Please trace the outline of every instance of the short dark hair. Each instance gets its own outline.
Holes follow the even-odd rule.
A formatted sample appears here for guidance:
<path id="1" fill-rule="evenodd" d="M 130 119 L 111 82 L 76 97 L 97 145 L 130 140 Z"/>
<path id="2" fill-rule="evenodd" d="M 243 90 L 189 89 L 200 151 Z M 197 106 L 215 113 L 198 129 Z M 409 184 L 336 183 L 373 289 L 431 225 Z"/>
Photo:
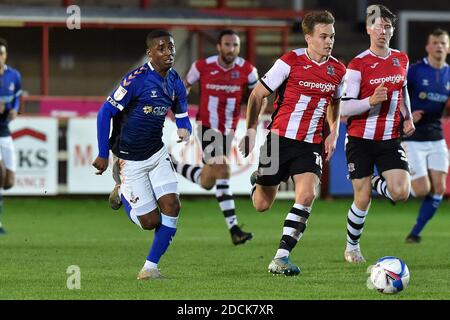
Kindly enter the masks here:
<path id="1" fill-rule="evenodd" d="M 8 45 L 7 41 L 3 38 L 0 38 L 0 46 L 4 46 L 7 50 L 8 49 Z"/>
<path id="2" fill-rule="evenodd" d="M 304 34 L 309 34 L 309 35 L 313 34 L 315 25 L 318 24 L 333 24 L 335 23 L 335 19 L 334 17 L 329 11 L 325 10 L 326 11 L 313 11 L 309 12 L 303 17 L 301 25 L 302 25 L 302 29 Z"/>
<path id="3" fill-rule="evenodd" d="M 386 6 L 378 4 L 374 4 L 376 5 L 371 5 L 367 7 L 366 14 L 366 23 L 369 27 L 370 26 L 374 24 L 376 19 L 380 17 L 384 20 L 389 20 L 394 26 L 397 20 L 397 16 L 389 10 Z"/>
<path id="4" fill-rule="evenodd" d="M 445 35 L 449 36 L 448 32 L 446 30 L 439 28 L 438 28 L 434 30 L 429 34 L 429 36 L 433 36 L 438 37 L 444 35 Z"/>
<path id="5" fill-rule="evenodd" d="M 164 29 L 154 29 L 147 35 L 146 42 L 147 48 L 150 48 L 154 39 L 162 37 L 171 37 L 173 38 L 172 34 L 168 31 Z"/>
<path id="6" fill-rule="evenodd" d="M 228 35 L 234 35 L 238 36 L 237 32 L 231 29 L 226 29 L 222 31 L 221 32 L 218 37 L 217 40 L 217 44 L 220 44 L 223 37 L 223 36 Z"/>

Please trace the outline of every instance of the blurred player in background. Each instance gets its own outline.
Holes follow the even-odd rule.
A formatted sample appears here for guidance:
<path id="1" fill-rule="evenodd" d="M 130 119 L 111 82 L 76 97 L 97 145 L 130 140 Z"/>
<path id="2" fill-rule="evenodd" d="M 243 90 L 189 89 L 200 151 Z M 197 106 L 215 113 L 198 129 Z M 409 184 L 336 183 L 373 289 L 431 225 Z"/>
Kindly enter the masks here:
<path id="1" fill-rule="evenodd" d="M 445 62 L 449 49 L 449 33 L 441 29 L 437 29 L 430 34 L 425 48 L 428 56 L 411 66 L 408 73 L 408 87 L 411 99 L 411 104 L 413 119 L 417 130 L 412 136 L 405 139 L 403 146 L 408 156 L 412 181 L 412 187 L 411 194 L 416 197 L 423 198 L 416 223 L 405 241 L 412 243 L 420 242 L 420 233 L 428 221 L 432 218 L 442 201 L 445 190 L 449 163 L 448 156 L 448 149 L 442 131 L 441 120 L 450 92 L 450 66 Z"/>
<path id="2" fill-rule="evenodd" d="M 247 110 L 247 133 L 238 146 L 240 150 L 246 157 L 254 147 L 258 118 L 264 98 L 276 91 L 276 96 L 270 130 L 265 143 L 261 148 L 259 168 L 251 177 L 253 204 L 257 211 L 266 211 L 272 206 L 281 182 L 291 178 L 295 185 L 295 203 L 286 217 L 278 250 L 268 267 L 268 272 L 290 276 L 297 276 L 301 270 L 289 260 L 289 255 L 305 231 L 322 173 L 322 150 L 324 145 L 327 161 L 329 161 L 335 149 L 339 130 L 339 107 L 346 67 L 331 55 L 335 37 L 334 18 L 329 11 L 307 13 L 303 19 L 302 26 L 308 48 L 297 49 L 283 55 L 262 78 L 250 95 Z M 326 117 L 330 128 L 330 133 L 323 143 L 324 118 Z"/>
<path id="3" fill-rule="evenodd" d="M 187 111 L 186 91 L 181 79 L 174 69 L 175 45 L 172 35 L 165 30 L 152 30 L 147 37 L 147 54 L 149 62 L 127 74 L 113 94 L 105 102 L 98 113 L 97 126 L 99 153 L 92 165 L 99 171 L 95 174 L 101 174 L 108 168 L 109 148 L 118 157 L 121 179 L 121 186 L 117 191 L 129 217 L 136 225 L 145 230 L 155 230 L 154 240 L 144 265 L 137 278 L 143 280 L 161 277 L 157 264 L 169 245 L 176 232 L 180 205 L 177 188 L 178 182 L 167 150 L 162 141 L 162 131 L 167 112 L 171 109 L 175 115 L 180 141 L 188 141 L 192 130 Z M 110 131 L 110 122 L 113 117 L 120 122 L 120 128 L 116 126 L 109 146 L 108 140 Z"/>
<path id="4" fill-rule="evenodd" d="M 361 253 L 359 242 L 371 201 L 372 187 L 381 195 L 388 197 L 392 202 L 405 200 L 409 197 L 410 183 L 407 158 L 404 151 L 400 144 L 400 135 L 401 113 L 403 113 L 403 134 L 410 135 L 415 131 L 410 108 L 407 87 L 408 56 L 404 53 L 390 48 L 389 43 L 394 31 L 396 16 L 386 7 L 382 5 L 372 5 L 367 8 L 366 28 L 370 38 L 370 48 L 358 55 L 349 63 L 345 79 L 346 83 L 341 112 L 342 116 L 348 116 L 346 152 L 348 169 L 354 192 L 354 201 L 348 213 L 347 226 L 347 244 L 344 255 L 346 261 L 353 263 L 366 262 Z M 375 164 L 381 176 L 372 176 Z"/>
<path id="5" fill-rule="evenodd" d="M 8 123 L 16 118 L 20 107 L 20 96 L 22 95 L 21 76 L 19 72 L 6 64 L 8 44 L 4 39 L 0 38 L 0 215 L 3 208 L 3 200 L 2 189 L 6 190 L 13 187 L 15 180 L 16 163 L 15 160 L 15 151 Z M 5 232 L 0 219 L 0 234 L 4 234 Z"/>
<path id="6" fill-rule="evenodd" d="M 216 197 L 231 235 L 232 243 L 236 245 L 242 244 L 252 238 L 252 233 L 243 231 L 239 226 L 235 210 L 235 204 L 232 192 L 230 188 L 230 164 L 229 157 L 232 142 L 239 118 L 241 103 L 246 87 L 250 90 L 255 86 L 258 80 L 258 74 L 256 68 L 247 61 L 238 56 L 240 51 L 240 38 L 234 30 L 224 30 L 219 35 L 216 46 L 218 54 L 205 59 L 194 61 L 184 81 L 188 93 L 194 83 L 199 82 L 200 90 L 200 100 L 197 118 L 199 124 L 197 132 L 203 151 L 203 166 L 182 163 L 174 161 L 177 172 L 189 180 L 199 185 L 204 189 L 209 190 L 216 186 Z"/>

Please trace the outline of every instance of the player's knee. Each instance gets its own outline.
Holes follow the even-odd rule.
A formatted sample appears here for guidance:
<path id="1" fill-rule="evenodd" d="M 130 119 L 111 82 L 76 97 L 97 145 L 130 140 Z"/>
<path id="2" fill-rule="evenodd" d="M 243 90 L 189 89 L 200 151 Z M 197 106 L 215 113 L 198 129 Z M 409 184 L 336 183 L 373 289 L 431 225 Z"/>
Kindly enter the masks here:
<path id="1" fill-rule="evenodd" d="M 153 211 L 145 215 L 139 217 L 139 221 L 141 225 L 144 230 L 152 230 L 156 228 L 160 223 L 160 216 L 158 210 L 154 211 Z"/>
<path id="2" fill-rule="evenodd" d="M 404 201 L 408 199 L 410 191 L 408 186 L 394 186 L 391 191 L 390 189 L 389 191 L 394 201 Z"/>
<path id="3" fill-rule="evenodd" d="M 257 212 L 264 212 L 270 209 L 272 204 L 266 201 L 261 201 L 255 202 L 254 200 L 253 205 L 254 207 Z"/>
<path id="4" fill-rule="evenodd" d="M 446 185 L 444 184 L 439 184 L 434 187 L 434 194 L 441 195 L 443 195 L 445 193 L 446 189 Z"/>
<path id="5" fill-rule="evenodd" d="M 160 209 L 162 213 L 172 216 L 178 216 L 179 212 L 180 212 L 181 206 L 180 202 L 178 199 L 174 199 L 170 201 L 166 201 L 164 204 L 160 204 Z"/>
<path id="6" fill-rule="evenodd" d="M 211 190 L 215 185 L 215 181 L 210 182 L 212 183 L 201 182 L 202 189 L 203 187 L 206 190 Z"/>
<path id="7" fill-rule="evenodd" d="M 302 193 L 300 196 L 296 197 L 296 202 L 301 204 L 305 206 L 311 206 L 315 198 L 315 193 L 313 192 L 304 192 L 306 193 Z"/>
<path id="8" fill-rule="evenodd" d="M 424 186 L 415 186 L 413 190 L 413 196 L 417 198 L 422 198 L 426 196 L 430 191 L 430 187 Z"/>

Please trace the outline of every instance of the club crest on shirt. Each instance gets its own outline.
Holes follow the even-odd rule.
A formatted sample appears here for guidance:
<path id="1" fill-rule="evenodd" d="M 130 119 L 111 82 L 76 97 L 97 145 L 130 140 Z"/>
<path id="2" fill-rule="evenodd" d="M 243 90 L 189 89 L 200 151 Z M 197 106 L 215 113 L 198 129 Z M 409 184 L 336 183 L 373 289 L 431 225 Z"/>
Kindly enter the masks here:
<path id="1" fill-rule="evenodd" d="M 238 71 L 231 71 L 230 75 L 231 79 L 238 79 L 240 76 L 240 72 Z"/>
<path id="2" fill-rule="evenodd" d="M 328 67 L 327 65 L 327 74 L 331 76 L 335 75 L 335 71 L 333 66 L 329 65 Z"/>
<path id="3" fill-rule="evenodd" d="M 353 163 L 348 163 L 348 170 L 349 172 L 353 172 L 355 169 L 355 164 Z"/>
<path id="4" fill-rule="evenodd" d="M 400 62 L 398 58 L 394 58 L 392 59 L 393 65 L 393 66 L 400 67 Z"/>
<path id="5" fill-rule="evenodd" d="M 11 82 L 9 86 L 9 91 L 13 91 L 12 92 L 15 90 L 15 86 L 13 82 Z"/>

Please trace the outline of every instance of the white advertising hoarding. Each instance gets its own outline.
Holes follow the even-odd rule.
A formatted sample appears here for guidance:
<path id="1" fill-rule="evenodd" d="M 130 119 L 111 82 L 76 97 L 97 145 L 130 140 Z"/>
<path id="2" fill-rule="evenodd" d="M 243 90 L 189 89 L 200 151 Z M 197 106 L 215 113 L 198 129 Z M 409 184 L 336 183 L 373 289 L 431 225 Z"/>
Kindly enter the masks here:
<path id="1" fill-rule="evenodd" d="M 114 183 L 111 174 L 111 157 L 109 169 L 100 176 L 95 175 L 95 170 L 91 164 L 98 153 L 96 134 L 96 118 L 75 118 L 69 120 L 67 133 L 68 145 L 68 161 L 67 172 L 69 193 L 108 193 L 112 190 Z M 238 151 L 237 147 L 239 140 L 245 133 L 245 119 L 239 121 L 230 156 L 230 166 L 232 175 L 230 185 L 234 194 L 249 194 L 251 186 L 249 179 L 252 172 L 257 168 L 259 147 L 264 141 L 267 131 L 263 129 L 264 125 L 260 124 L 255 151 L 247 158 L 243 158 Z M 193 137 L 189 143 L 177 143 L 178 138 L 176 133 L 177 127 L 173 121 L 166 119 L 163 134 L 163 140 L 169 151 L 177 160 L 188 163 L 202 165 L 202 152 L 199 140 Z M 179 193 L 184 194 L 215 194 L 215 189 L 208 191 L 178 175 L 179 181 Z M 194 129 L 194 137 L 196 128 L 195 120 L 191 119 Z"/>
<path id="2" fill-rule="evenodd" d="M 57 172 L 58 168 L 58 120 L 53 118 L 44 118 L 24 117 L 20 116 L 10 123 L 11 136 L 12 136 L 15 149 L 16 162 L 15 185 L 9 190 L 4 191 L 4 195 L 52 195 L 57 194 L 58 188 Z"/>
<path id="3" fill-rule="evenodd" d="M 67 134 L 67 181 L 68 193 L 84 194 L 87 193 L 109 193 L 115 185 L 111 175 L 112 162 L 112 158 L 110 153 L 110 164 L 107 170 L 101 175 L 95 175 L 96 169 L 91 165 L 98 154 L 96 123 L 96 118 L 73 118 L 68 121 Z"/>

